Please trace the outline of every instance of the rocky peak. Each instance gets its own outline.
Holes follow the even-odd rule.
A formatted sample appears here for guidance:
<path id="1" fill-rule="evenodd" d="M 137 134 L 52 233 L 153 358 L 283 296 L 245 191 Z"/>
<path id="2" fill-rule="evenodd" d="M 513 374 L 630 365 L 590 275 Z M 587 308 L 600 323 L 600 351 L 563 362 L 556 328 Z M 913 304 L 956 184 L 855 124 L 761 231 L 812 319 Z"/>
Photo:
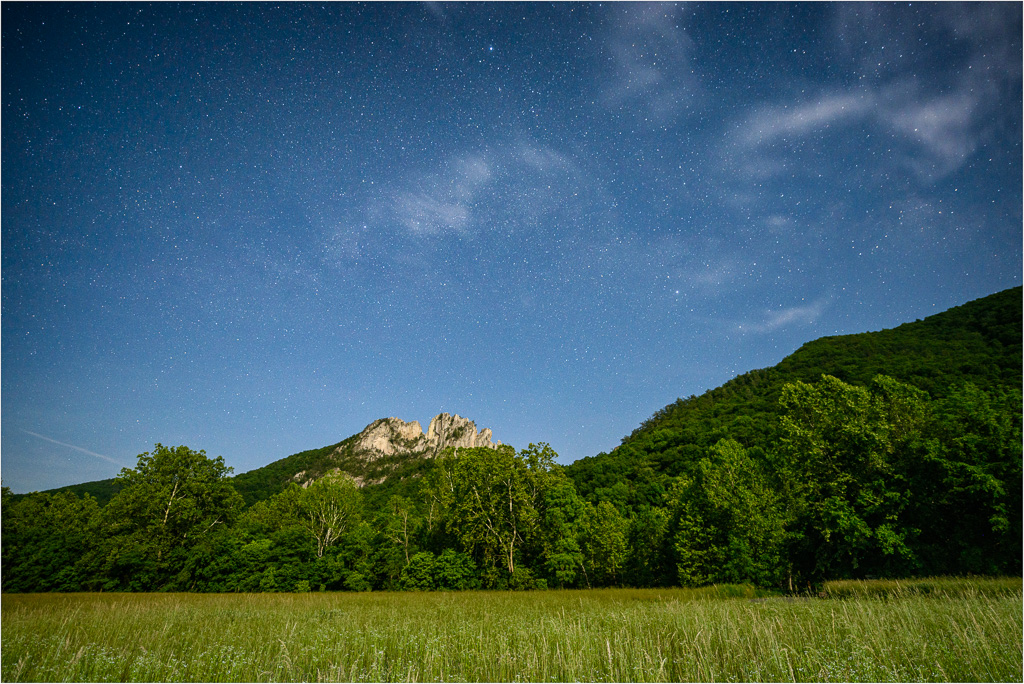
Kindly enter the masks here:
<path id="1" fill-rule="evenodd" d="M 359 434 L 356 450 L 370 455 L 369 460 L 374 460 L 381 456 L 388 456 L 398 453 L 409 453 L 425 450 L 426 445 L 422 428 L 418 420 L 407 423 L 397 418 L 390 417 L 375 421 L 369 425 Z"/>
<path id="2" fill-rule="evenodd" d="M 384 418 L 371 423 L 358 435 L 354 450 L 368 461 L 397 454 L 420 454 L 431 458 L 446 447 L 485 447 L 496 448 L 501 442 L 492 442 L 492 433 L 489 428 L 478 432 L 474 422 L 455 414 L 441 413 L 432 419 L 425 434 L 418 421 L 406 422 L 394 417 Z"/>
<path id="3" fill-rule="evenodd" d="M 456 414 L 441 413 L 434 417 L 430 423 L 425 437 L 436 453 L 447 447 L 483 447 L 496 448 L 501 442 L 492 442 L 492 432 L 488 427 L 478 432 L 475 423 Z"/>

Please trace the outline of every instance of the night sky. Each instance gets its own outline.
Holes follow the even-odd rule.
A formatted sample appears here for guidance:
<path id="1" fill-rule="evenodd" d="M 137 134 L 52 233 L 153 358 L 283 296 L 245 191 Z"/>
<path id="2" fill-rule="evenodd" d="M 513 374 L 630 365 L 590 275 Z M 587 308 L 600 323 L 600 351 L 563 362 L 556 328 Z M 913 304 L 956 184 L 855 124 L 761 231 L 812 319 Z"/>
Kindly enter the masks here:
<path id="1" fill-rule="evenodd" d="M 516 447 L 548 441 L 564 462 L 610 450 L 657 409 L 752 369 L 771 366 L 812 338 L 892 327 L 1022 283 L 1022 4 L 370 4 L 4 4 L 2 8 L 2 481 L 17 493 L 112 477 L 157 442 L 203 449 L 241 473 L 296 452 L 338 442 L 386 415 L 425 423 L 438 412 L 460 413 Z"/>

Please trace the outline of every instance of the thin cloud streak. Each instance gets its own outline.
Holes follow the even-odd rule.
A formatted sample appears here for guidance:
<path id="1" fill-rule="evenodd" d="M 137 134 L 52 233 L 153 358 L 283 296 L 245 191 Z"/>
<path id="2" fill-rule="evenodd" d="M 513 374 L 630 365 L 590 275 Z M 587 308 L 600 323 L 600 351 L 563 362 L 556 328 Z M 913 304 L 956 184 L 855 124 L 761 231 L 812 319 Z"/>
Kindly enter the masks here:
<path id="1" fill-rule="evenodd" d="M 398 225 L 412 236 L 471 236 L 499 223 L 509 230 L 535 225 L 540 217 L 568 206 L 585 203 L 589 188 L 581 170 L 566 156 L 552 148 L 527 141 L 512 144 L 496 145 L 491 149 L 455 157 L 432 173 L 410 179 L 376 203 L 383 211 L 370 207 L 367 213 Z"/>
<path id="2" fill-rule="evenodd" d="M 767 314 L 764 319 L 758 322 L 750 322 L 742 323 L 737 326 L 739 330 L 761 333 L 773 331 L 791 324 L 805 324 L 815 322 L 823 313 L 829 302 L 824 298 L 808 305 L 790 307 Z"/>
<path id="3" fill-rule="evenodd" d="M 735 157 L 725 157 L 726 168 L 755 180 L 766 180 L 791 173 L 793 167 L 804 167 L 798 160 L 800 153 L 779 145 L 783 143 L 794 144 L 817 135 L 831 134 L 848 137 L 855 126 L 867 125 L 903 148 L 892 154 L 894 162 L 910 169 L 920 181 L 927 183 L 946 176 L 961 167 L 982 142 L 984 125 L 979 96 L 966 86 L 948 94 L 928 96 L 912 81 L 901 81 L 879 90 L 861 88 L 854 92 L 824 94 L 813 100 L 802 102 L 779 102 L 764 107 L 741 123 L 732 137 Z"/>
<path id="4" fill-rule="evenodd" d="M 870 111 L 874 104 L 874 98 L 853 93 L 828 95 L 818 100 L 793 107 L 787 105 L 773 107 L 758 114 L 750 119 L 743 128 L 742 141 L 749 145 L 754 146 L 773 142 L 781 138 L 804 136 L 843 121 L 857 118 Z"/>
<path id="5" fill-rule="evenodd" d="M 30 431 L 24 429 L 20 429 L 22 432 L 51 443 L 70 448 L 81 452 L 107 461 L 124 467 L 124 463 L 108 456 L 91 451 L 75 445 L 59 441 L 43 435 Z"/>

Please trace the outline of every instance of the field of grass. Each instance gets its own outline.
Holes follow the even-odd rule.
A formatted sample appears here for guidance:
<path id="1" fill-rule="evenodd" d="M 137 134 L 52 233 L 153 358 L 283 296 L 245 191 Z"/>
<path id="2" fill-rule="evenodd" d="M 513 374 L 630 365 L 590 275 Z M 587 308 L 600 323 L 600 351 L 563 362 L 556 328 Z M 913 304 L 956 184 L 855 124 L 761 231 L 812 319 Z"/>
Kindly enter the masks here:
<path id="1" fill-rule="evenodd" d="M 1022 598 L 1020 578 L 831 583 L 820 598 L 795 599 L 763 595 L 743 586 L 696 589 L 432 593 L 194 595 L 178 594 L 85 594 L 3 595 L 2 600 L 2 681 L 669 681 L 1022 681 Z"/>

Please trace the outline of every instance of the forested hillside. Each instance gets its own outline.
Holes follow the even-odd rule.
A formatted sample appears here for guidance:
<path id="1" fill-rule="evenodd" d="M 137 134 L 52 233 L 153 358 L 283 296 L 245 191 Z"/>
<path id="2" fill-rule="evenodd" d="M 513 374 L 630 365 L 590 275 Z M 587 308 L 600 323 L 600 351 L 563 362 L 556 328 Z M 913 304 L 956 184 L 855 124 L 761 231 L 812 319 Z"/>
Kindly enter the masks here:
<path id="1" fill-rule="evenodd" d="M 808 590 L 826 579 L 949 574 L 1021 574 L 1022 517 L 1021 288 L 1015 288 L 891 330 L 815 340 L 770 369 L 751 371 L 699 397 L 679 400 L 656 413 L 612 451 L 561 468 L 547 445 L 448 448 L 434 435 L 430 451 L 418 440 L 380 443 L 369 439 L 377 429 L 403 432 L 413 424 L 384 419 L 339 444 L 294 455 L 233 479 L 222 461 L 185 447 L 157 446 L 112 482 L 109 503 L 64 490 L 16 497 L 3 489 L 3 591 L 110 590 L 272 591 L 696 585 L 745 582 L 792 591 Z M 357 443 L 385 444 L 368 457 Z"/>
<path id="2" fill-rule="evenodd" d="M 1022 387 L 1022 288 L 1015 287 L 923 319 L 878 332 L 820 338 L 805 344 L 772 368 L 754 370 L 737 377 L 718 388 L 668 404 L 630 434 L 612 453 L 578 460 L 566 469 L 582 493 L 593 495 L 628 480 L 630 490 L 643 501 L 644 486 L 654 474 L 677 475 L 702 455 L 704 450 L 724 438 L 735 440 L 745 447 L 765 446 L 777 442 L 781 409 L 779 401 L 784 385 L 794 382 L 814 383 L 826 374 L 850 384 L 865 386 L 877 375 L 884 375 L 926 391 L 931 400 L 939 400 L 966 383 L 988 392 Z M 621 484 L 617 490 L 623 498 L 625 489 Z M 660 496 L 660 487 L 652 496 Z"/>

